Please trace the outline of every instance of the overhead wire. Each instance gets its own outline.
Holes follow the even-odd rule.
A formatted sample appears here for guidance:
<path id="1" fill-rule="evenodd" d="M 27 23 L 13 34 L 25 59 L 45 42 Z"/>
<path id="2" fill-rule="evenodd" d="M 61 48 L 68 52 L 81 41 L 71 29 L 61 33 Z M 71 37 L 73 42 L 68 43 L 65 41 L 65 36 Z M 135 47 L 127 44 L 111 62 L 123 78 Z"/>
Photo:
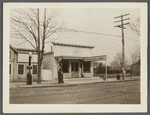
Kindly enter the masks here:
<path id="1" fill-rule="evenodd" d="M 91 32 L 86 31 L 82 31 L 70 29 L 67 29 L 75 32 L 79 32 L 92 34 L 102 35 L 109 36 L 117 37 L 121 37 L 123 36 L 117 35 L 107 34 L 103 33 Z M 141 42 L 138 40 L 127 37 L 125 37 L 125 38 L 137 41 Z"/>
<path id="2" fill-rule="evenodd" d="M 86 33 L 98 35 L 103 35 L 108 36 L 119 37 L 123 37 L 119 35 L 108 34 L 95 32 L 83 31 L 78 30 L 68 29 L 66 27 L 66 30 L 69 30 L 73 32 L 77 32 Z M 133 39 L 128 37 L 124 37 L 131 40 L 141 42 L 139 40 Z M 58 40 L 60 38 L 58 37 L 59 38 L 54 38 L 54 41 Z M 47 41 L 49 42 L 44 42 L 46 43 L 53 42 L 51 41 Z M 22 45 L 24 42 L 23 42 L 18 45 Z M 24 41 L 26 42 L 28 41 Z M 52 37 L 51 36 L 51 38 L 52 38 Z M 18 39 L 18 38 L 17 37 L 17 39 Z"/>

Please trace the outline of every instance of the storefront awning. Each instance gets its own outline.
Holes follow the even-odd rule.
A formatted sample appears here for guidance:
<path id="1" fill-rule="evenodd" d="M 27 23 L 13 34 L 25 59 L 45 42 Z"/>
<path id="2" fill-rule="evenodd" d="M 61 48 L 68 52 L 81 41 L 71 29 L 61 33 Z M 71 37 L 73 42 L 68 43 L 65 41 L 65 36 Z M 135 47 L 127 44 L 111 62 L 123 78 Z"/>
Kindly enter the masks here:
<path id="1" fill-rule="evenodd" d="M 60 58 L 65 59 L 74 59 L 83 60 L 85 58 L 83 57 L 79 57 L 75 56 L 77 57 L 73 56 L 65 56 L 61 55 L 63 56 L 55 56 L 56 59 Z"/>
<path id="2" fill-rule="evenodd" d="M 84 61 L 102 61 L 106 60 L 106 55 L 101 55 L 103 56 L 98 56 L 88 57 L 84 58 Z"/>
<path id="3" fill-rule="evenodd" d="M 59 56 L 55 57 L 57 60 L 58 58 L 65 59 L 75 59 L 87 61 L 102 61 L 106 60 L 106 55 L 100 55 L 102 56 L 98 56 L 86 57 L 79 57 L 65 56 Z"/>

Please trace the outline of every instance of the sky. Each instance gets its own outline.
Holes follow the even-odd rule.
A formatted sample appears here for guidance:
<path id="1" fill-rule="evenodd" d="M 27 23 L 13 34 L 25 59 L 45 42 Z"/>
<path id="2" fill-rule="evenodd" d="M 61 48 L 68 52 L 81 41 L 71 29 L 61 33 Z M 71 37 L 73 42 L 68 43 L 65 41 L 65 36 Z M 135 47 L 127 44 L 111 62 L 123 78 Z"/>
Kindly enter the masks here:
<path id="1" fill-rule="evenodd" d="M 116 21 L 120 20 L 120 18 L 116 19 L 114 19 L 114 17 L 129 13 L 129 15 L 124 17 L 125 18 L 130 18 L 130 20 L 126 21 L 131 23 L 135 21 L 137 17 L 140 17 L 140 11 L 139 9 L 127 8 L 129 9 L 121 8 L 106 8 L 108 9 L 100 8 L 64 8 L 62 9 L 52 9 L 59 12 L 59 15 L 57 19 L 58 23 L 60 24 L 64 23 L 64 27 L 75 30 L 88 32 L 86 33 L 82 32 L 69 32 L 59 33 L 54 35 L 50 37 L 47 41 L 51 41 L 55 40 L 57 42 L 71 43 L 95 46 L 94 51 L 99 55 L 107 55 L 108 59 L 108 65 L 113 60 L 116 54 L 117 53 L 122 51 L 122 39 L 121 37 L 109 36 L 107 35 L 117 35 L 121 36 L 122 34 L 121 28 L 115 28 L 114 26 L 121 24 L 119 22 L 114 24 L 114 21 Z M 130 52 L 140 45 L 140 37 L 133 33 L 133 31 L 127 26 L 125 26 L 124 34 L 125 38 L 125 54 L 130 60 Z M 17 39 L 11 38 L 11 44 L 14 44 L 14 46 L 19 46 L 18 44 L 22 43 L 22 39 L 21 42 Z M 99 34 L 91 34 L 89 32 L 97 33 L 101 33 Z M 48 9 L 48 13 L 49 13 L 53 10 L 49 9 Z M 103 34 L 108 34 L 106 35 Z M 54 39 L 57 38 L 56 40 Z"/>

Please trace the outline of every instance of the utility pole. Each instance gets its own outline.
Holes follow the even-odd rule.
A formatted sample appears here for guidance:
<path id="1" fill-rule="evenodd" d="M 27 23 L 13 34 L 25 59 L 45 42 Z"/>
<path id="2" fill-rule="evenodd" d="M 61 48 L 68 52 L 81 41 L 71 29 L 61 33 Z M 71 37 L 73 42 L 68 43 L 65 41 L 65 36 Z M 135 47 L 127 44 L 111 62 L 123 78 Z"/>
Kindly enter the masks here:
<path id="1" fill-rule="evenodd" d="M 38 26 L 37 24 L 38 28 L 37 26 L 38 34 L 38 49 L 37 47 L 38 53 L 38 76 L 37 83 L 41 84 L 41 68 L 40 59 L 41 55 L 39 54 L 41 54 L 40 50 L 41 52 L 40 45 L 40 21 L 39 17 L 40 19 L 39 12 L 39 8 L 37 8 L 37 16 Z"/>
<path id="2" fill-rule="evenodd" d="M 124 21 L 128 20 L 131 18 L 127 18 L 125 19 L 122 17 L 127 16 L 130 14 L 123 14 L 125 15 L 121 15 L 113 18 L 115 19 L 118 18 L 116 19 L 120 18 L 122 19 L 114 22 L 115 23 L 121 22 L 121 24 L 114 27 L 118 27 L 122 29 L 122 65 L 121 63 L 122 67 L 122 79 L 125 80 L 124 73 L 124 64 L 125 60 L 124 57 L 125 59 L 124 48 L 124 28 L 125 30 L 124 25 L 131 24 L 128 22 L 129 23 L 124 23 Z"/>

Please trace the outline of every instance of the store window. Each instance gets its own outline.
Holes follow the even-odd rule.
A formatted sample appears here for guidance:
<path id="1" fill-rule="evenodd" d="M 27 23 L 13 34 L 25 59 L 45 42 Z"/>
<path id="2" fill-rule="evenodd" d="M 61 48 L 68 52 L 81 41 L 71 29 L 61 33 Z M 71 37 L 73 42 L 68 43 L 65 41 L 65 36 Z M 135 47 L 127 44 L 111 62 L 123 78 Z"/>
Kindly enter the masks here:
<path id="1" fill-rule="evenodd" d="M 18 65 L 18 74 L 24 74 L 24 66 L 25 65 L 22 64 Z"/>
<path id="2" fill-rule="evenodd" d="M 37 65 L 33 65 L 33 74 L 37 74 Z"/>
<path id="3" fill-rule="evenodd" d="M 91 65 L 90 62 L 84 62 L 84 73 L 90 73 L 90 69 Z"/>
<path id="4" fill-rule="evenodd" d="M 69 71 L 68 72 L 69 66 L 69 61 L 67 60 L 63 60 L 62 63 L 62 68 L 64 73 L 68 73 Z"/>

